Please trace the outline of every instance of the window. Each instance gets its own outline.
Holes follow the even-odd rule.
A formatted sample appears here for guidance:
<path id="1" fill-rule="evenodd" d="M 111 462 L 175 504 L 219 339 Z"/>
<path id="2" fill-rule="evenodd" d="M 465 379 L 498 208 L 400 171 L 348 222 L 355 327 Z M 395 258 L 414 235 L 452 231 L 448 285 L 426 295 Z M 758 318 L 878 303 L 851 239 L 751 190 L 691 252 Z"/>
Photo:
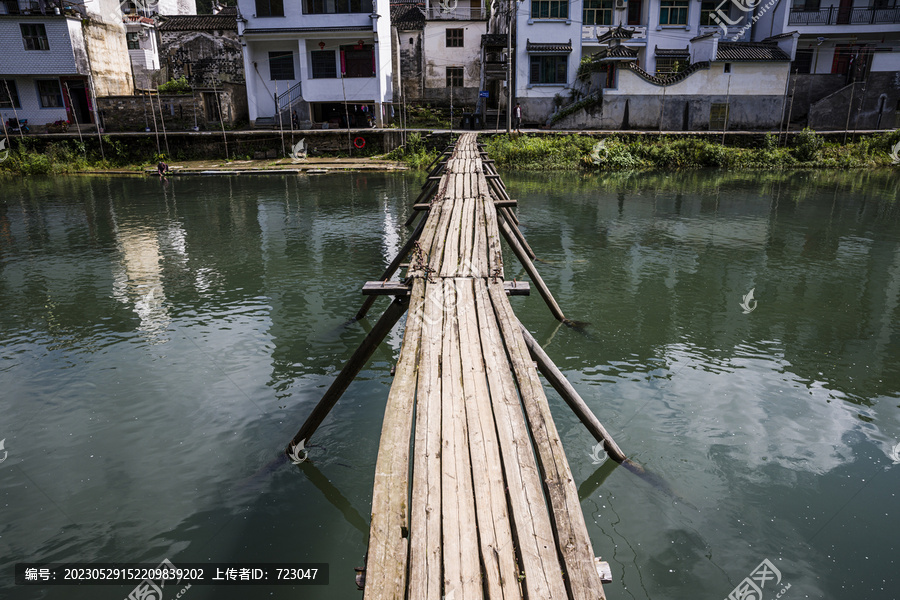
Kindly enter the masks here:
<path id="1" fill-rule="evenodd" d="M 446 29 L 446 47 L 464 47 L 464 29 Z"/>
<path id="2" fill-rule="evenodd" d="M 713 1 L 702 0 L 700 7 L 700 26 L 711 26 L 718 27 L 719 23 L 712 17 L 716 12 L 716 3 Z"/>
<path id="3" fill-rule="evenodd" d="M 58 80 L 37 80 L 37 86 L 40 103 L 42 108 L 59 108 L 63 107 L 63 102 L 60 85 Z"/>
<path id="4" fill-rule="evenodd" d="M 677 73 L 685 69 L 690 63 L 689 58 L 675 57 L 656 57 L 656 74 L 670 74 Z"/>
<path id="5" fill-rule="evenodd" d="M 660 5 L 660 17 L 659 21 L 660 25 L 686 25 L 688 16 L 688 0 L 661 0 Z"/>
<path id="6" fill-rule="evenodd" d="M 0 108 L 21 108 L 21 106 L 18 95 L 15 80 L 9 79 L 0 79 Z"/>
<path id="7" fill-rule="evenodd" d="M 728 115 L 728 103 L 712 103 L 710 110 L 710 122 L 709 126 L 710 130 L 724 130 L 726 126 Z"/>
<path id="8" fill-rule="evenodd" d="M 44 24 L 20 24 L 25 50 L 49 50 L 49 44 Z"/>
<path id="9" fill-rule="evenodd" d="M 642 0 L 630 0 L 627 4 L 628 7 L 627 12 L 627 25 L 641 25 L 642 15 Z"/>
<path id="10" fill-rule="evenodd" d="M 126 34 L 127 48 L 130 50 L 136 50 L 140 49 L 139 34 L 136 32 L 127 32 Z"/>
<path id="11" fill-rule="evenodd" d="M 354 78 L 358 77 L 362 78 L 375 76 L 375 67 L 374 46 L 361 44 L 351 45 L 341 46 L 341 63 L 343 76 L 349 78 Z"/>
<path id="12" fill-rule="evenodd" d="M 724 66 L 723 71 L 726 75 L 727 74 L 731 73 L 731 63 L 725 63 Z"/>
<path id="13" fill-rule="evenodd" d="M 284 16 L 284 5 L 283 0 L 256 0 L 256 17 L 280 17 Z"/>
<path id="14" fill-rule="evenodd" d="M 583 25 L 612 25 L 613 5 L 613 0 L 584 0 L 583 21 Z"/>
<path id="15" fill-rule="evenodd" d="M 448 88 L 453 87 L 463 87 L 463 79 L 464 67 L 446 67 L 446 85 Z"/>
<path id="16" fill-rule="evenodd" d="M 568 57 L 565 55 L 549 55 L 545 56 L 531 56 L 530 61 L 530 84 L 565 84 L 567 81 L 567 67 Z"/>
<path id="17" fill-rule="evenodd" d="M 335 54 L 333 50 L 319 50 L 311 52 L 312 78 L 337 78 L 337 72 Z"/>
<path id="18" fill-rule="evenodd" d="M 568 19 L 568 0 L 532 0 L 531 7 L 531 17 L 536 19 L 549 18 L 555 18 Z"/>
<path id="19" fill-rule="evenodd" d="M 820 8 L 820 0 L 794 0 L 792 6 L 792 11 L 818 11 Z"/>
<path id="20" fill-rule="evenodd" d="M 271 80 L 294 80 L 295 78 L 293 55 L 292 51 L 282 51 L 278 52 L 269 52 L 269 67 Z"/>
<path id="21" fill-rule="evenodd" d="M 324 14 L 347 13 L 370 13 L 374 12 L 372 0 L 304 0 L 303 7 L 304 14 Z"/>

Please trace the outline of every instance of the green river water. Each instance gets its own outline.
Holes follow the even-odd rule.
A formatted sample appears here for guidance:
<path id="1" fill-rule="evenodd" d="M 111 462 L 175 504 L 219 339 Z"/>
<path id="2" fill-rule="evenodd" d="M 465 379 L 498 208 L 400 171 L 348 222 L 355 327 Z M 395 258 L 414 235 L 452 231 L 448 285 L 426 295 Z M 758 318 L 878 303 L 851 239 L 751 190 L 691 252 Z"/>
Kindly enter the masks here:
<path id="1" fill-rule="evenodd" d="M 353 568 L 363 565 L 381 420 L 403 329 L 397 326 L 311 441 L 311 464 L 262 470 L 289 440 L 388 302 L 382 298 L 366 321 L 347 324 L 362 302 L 361 284 L 378 277 L 408 235 L 403 225 L 423 176 L 404 174 L 331 174 L 317 176 L 128 178 L 72 177 L 0 180 L 0 561 L 0 599 L 122 600 L 135 586 L 14 585 L 16 562 L 218 563 L 328 563 L 327 586 L 166 586 L 164 600 L 247 599 L 359 599 Z M 665 483 L 657 487 L 608 461 L 598 465 L 595 442 L 552 389 L 547 394 L 575 478 L 595 553 L 610 563 L 614 581 L 604 587 L 610 600 L 726 599 L 755 572 L 764 599 L 893 599 L 900 594 L 900 210 L 900 174 L 886 172 L 718 173 L 712 172 L 599 176 L 504 174 L 540 271 L 568 317 L 592 323 L 582 332 L 557 325 L 538 295 L 511 298 L 514 309 L 626 452 Z M 507 278 L 528 278 L 507 253 Z M 761 563 L 774 579 L 758 577 Z"/>

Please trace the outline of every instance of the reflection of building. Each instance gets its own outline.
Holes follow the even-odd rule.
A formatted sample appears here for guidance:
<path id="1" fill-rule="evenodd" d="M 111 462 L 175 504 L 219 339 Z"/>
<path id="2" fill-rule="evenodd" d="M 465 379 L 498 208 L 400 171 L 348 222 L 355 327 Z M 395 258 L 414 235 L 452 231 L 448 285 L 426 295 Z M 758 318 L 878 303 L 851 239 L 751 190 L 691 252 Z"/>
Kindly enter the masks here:
<path id="1" fill-rule="evenodd" d="M 123 229 L 117 231 L 117 239 L 122 258 L 121 270 L 116 274 L 113 293 L 114 297 L 125 304 L 133 304 L 133 309 L 140 319 L 139 329 L 151 343 L 161 343 L 167 341 L 163 336 L 171 321 L 165 304 L 166 300 L 162 277 L 162 261 L 157 232 L 152 229 Z"/>
<path id="2" fill-rule="evenodd" d="M 88 0 L 75 4 L 51 0 L 44 3 L 36 3 L 29 0 L 8 0 L 0 4 L 0 113 L 4 120 L 13 118 L 27 119 L 32 127 L 68 120 L 73 124 L 85 125 L 95 123 L 94 97 L 111 94 L 131 94 L 133 89 L 121 7 L 116 0 Z"/>
<path id="3" fill-rule="evenodd" d="M 244 70 L 246 77 L 250 121 L 256 125 L 290 123 L 291 113 L 297 111 L 299 120 L 307 127 L 310 122 L 327 126 L 347 126 L 368 126 L 371 121 L 380 126 L 391 111 L 384 103 L 392 101 L 392 60 L 389 0 L 306 0 L 288 3 L 281 0 L 239 0 L 238 32 L 244 49 Z"/>

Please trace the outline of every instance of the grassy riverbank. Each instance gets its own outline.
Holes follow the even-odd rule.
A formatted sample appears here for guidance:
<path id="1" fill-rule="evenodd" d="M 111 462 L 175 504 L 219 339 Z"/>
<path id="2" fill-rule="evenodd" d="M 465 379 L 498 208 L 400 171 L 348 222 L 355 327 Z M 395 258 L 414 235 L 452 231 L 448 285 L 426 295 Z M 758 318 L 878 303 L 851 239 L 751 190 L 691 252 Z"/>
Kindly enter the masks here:
<path id="1" fill-rule="evenodd" d="M 825 136 L 809 130 L 781 138 L 776 134 L 730 137 L 727 144 L 721 144 L 719 136 L 700 135 L 584 134 L 543 133 L 514 135 L 484 133 L 482 138 L 489 154 L 501 168 L 538 171 L 611 171 L 672 170 L 714 168 L 733 170 L 762 169 L 862 169 L 891 166 L 891 150 L 900 140 L 900 130 L 861 137 L 845 144 L 840 142 L 842 134 Z M 98 145 L 75 140 L 42 141 L 26 138 L 5 155 L 0 151 L 0 175 L 12 176 L 73 173 L 121 169 L 138 171 L 162 159 L 172 163 L 189 157 L 177 156 L 173 159 L 158 154 L 151 138 L 132 140 L 104 136 L 102 155 Z M 447 142 L 446 133 L 428 138 L 422 133 L 410 131 L 405 145 L 383 156 L 387 159 L 401 161 L 414 169 L 424 169 L 438 156 L 438 148 Z M 354 152 L 354 158 L 376 157 L 377 149 L 367 149 Z M 252 157 L 232 150 L 228 155 L 247 161 Z M 344 153 L 322 149 L 320 156 L 334 157 Z M 229 169 L 241 166 L 229 161 Z"/>
<path id="2" fill-rule="evenodd" d="M 894 145 L 900 142 L 900 130 L 861 138 L 845 144 L 829 142 L 812 130 L 805 130 L 785 140 L 774 134 L 766 135 L 759 147 L 728 146 L 702 137 L 651 137 L 636 135 L 614 135 L 602 138 L 586 135 L 547 136 L 501 135 L 490 137 L 486 142 L 487 151 L 498 167 L 523 170 L 598 170 L 609 171 L 713 168 L 736 169 L 781 169 L 804 168 L 849 169 L 884 167 L 893 164 L 890 154 Z"/>

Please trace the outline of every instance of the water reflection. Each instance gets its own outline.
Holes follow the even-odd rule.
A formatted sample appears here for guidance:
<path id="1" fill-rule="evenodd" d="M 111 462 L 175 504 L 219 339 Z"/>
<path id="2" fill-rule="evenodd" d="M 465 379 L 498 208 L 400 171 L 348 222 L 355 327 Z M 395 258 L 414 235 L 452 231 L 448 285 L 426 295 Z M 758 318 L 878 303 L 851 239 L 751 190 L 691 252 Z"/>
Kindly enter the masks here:
<path id="1" fill-rule="evenodd" d="M 315 177 L 156 179 L 55 178 L 0 183 L 0 430 L 11 456 L 0 467 L 1 569 L 24 559 L 331 562 L 332 586 L 302 589 L 304 599 L 357 597 L 352 572 L 365 555 L 368 511 L 383 410 L 401 334 L 396 329 L 317 433 L 314 470 L 276 469 L 241 485 L 281 450 L 371 324 L 345 322 L 360 308 L 360 285 L 381 273 L 409 232 L 403 228 L 418 181 L 404 176 L 344 174 Z M 773 560 L 793 587 L 788 596 L 888 598 L 897 586 L 894 506 L 900 471 L 887 456 L 900 438 L 900 214 L 896 173 L 691 173 L 685 174 L 506 176 L 542 274 L 568 316 L 593 323 L 585 334 L 558 325 L 537 296 L 512 299 L 514 309 L 628 453 L 664 480 L 653 486 L 609 462 L 598 469 L 589 456 L 595 443 L 551 390 L 548 395 L 579 489 L 595 549 L 614 566 L 610 598 L 725 597 L 764 557 Z M 88 598 L 92 590 L 64 588 L 32 593 L 0 583 L 3 597 Z M 753 287 L 758 307 L 744 315 L 740 299 Z M 228 590 L 195 588 L 198 599 L 228 597 Z M 296 598 L 298 589 L 258 590 L 277 598 Z M 508 276 L 521 276 L 516 261 L 507 255 Z M 374 321 L 388 302 L 383 299 L 371 312 Z"/>

